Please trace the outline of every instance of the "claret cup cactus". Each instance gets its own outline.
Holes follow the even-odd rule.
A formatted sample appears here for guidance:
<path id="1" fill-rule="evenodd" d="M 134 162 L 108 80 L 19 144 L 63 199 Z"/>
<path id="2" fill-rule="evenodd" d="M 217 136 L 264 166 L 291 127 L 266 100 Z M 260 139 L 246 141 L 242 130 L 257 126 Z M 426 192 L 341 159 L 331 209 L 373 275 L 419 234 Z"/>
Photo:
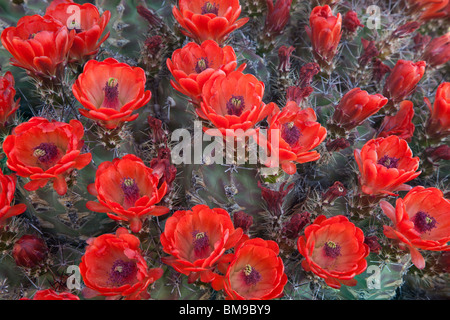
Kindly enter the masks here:
<path id="1" fill-rule="evenodd" d="M 161 1 L 3 0 L 0 8 L 0 300 L 224 300 L 449 299 L 450 239 L 450 87 L 449 38 L 450 8 L 448 1 L 238 0 L 195 0 Z"/>

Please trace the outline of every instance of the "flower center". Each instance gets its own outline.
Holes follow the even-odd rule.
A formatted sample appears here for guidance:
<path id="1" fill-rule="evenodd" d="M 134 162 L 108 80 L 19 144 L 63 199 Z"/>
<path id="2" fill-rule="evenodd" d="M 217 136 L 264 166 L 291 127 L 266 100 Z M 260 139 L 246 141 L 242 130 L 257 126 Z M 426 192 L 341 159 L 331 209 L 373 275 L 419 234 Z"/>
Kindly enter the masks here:
<path id="1" fill-rule="evenodd" d="M 326 255 L 327 256 L 334 259 L 341 255 L 340 251 L 341 249 L 340 245 L 332 241 L 327 241 L 324 247 L 324 251 Z"/>
<path id="2" fill-rule="evenodd" d="M 120 110 L 120 103 L 118 97 L 119 97 L 118 80 L 114 78 L 110 78 L 103 89 L 105 93 L 105 97 L 101 107 L 108 108 L 116 110 Z"/>
<path id="3" fill-rule="evenodd" d="M 33 151 L 33 156 L 37 158 L 40 162 L 44 164 L 48 164 L 53 162 L 57 159 L 59 152 L 57 146 L 53 143 L 41 143 L 41 144 L 34 148 Z"/>
<path id="4" fill-rule="evenodd" d="M 207 69 L 209 66 L 208 59 L 204 57 L 203 57 L 198 60 L 196 65 L 195 68 L 196 73 L 200 73 Z"/>
<path id="5" fill-rule="evenodd" d="M 203 14 L 208 14 L 212 13 L 213 14 L 218 15 L 219 9 L 219 5 L 215 3 L 212 3 L 208 1 L 201 7 L 202 13 Z"/>
<path id="6" fill-rule="evenodd" d="M 80 23 L 77 23 L 75 19 L 71 21 L 68 25 L 68 29 L 71 30 L 75 30 L 77 34 L 81 32 L 82 32 L 82 30 L 79 24 Z"/>
<path id="7" fill-rule="evenodd" d="M 125 261 L 118 258 L 113 264 L 110 270 L 109 275 L 109 281 L 115 286 L 120 286 L 128 282 L 130 282 L 137 272 L 137 267 L 135 261 Z"/>
<path id="8" fill-rule="evenodd" d="M 193 242 L 195 255 L 200 258 L 203 257 L 207 256 L 209 253 L 209 239 L 206 233 L 202 232 L 194 231 L 193 234 L 194 241 Z"/>
<path id="9" fill-rule="evenodd" d="M 384 155 L 381 159 L 378 160 L 378 164 L 380 164 L 387 168 L 397 168 L 399 159 L 394 157 L 389 157 L 388 155 Z"/>
<path id="10" fill-rule="evenodd" d="M 437 227 L 436 225 L 437 223 L 436 219 L 425 212 L 421 211 L 420 211 L 416 213 L 416 214 L 411 220 L 413 221 L 415 230 L 416 230 L 421 233 L 429 232 L 433 229 Z"/>
<path id="11" fill-rule="evenodd" d="M 302 135 L 300 131 L 294 124 L 294 122 L 288 122 L 290 123 L 283 124 L 281 134 L 282 139 L 284 140 L 292 147 L 296 144 L 300 136 Z"/>
<path id="12" fill-rule="evenodd" d="M 130 207 L 134 206 L 135 202 L 140 198 L 140 194 L 139 189 L 134 179 L 130 178 L 123 178 L 120 185 L 122 190 L 124 194 L 124 204 L 126 207 Z"/>
<path id="13" fill-rule="evenodd" d="M 228 115 L 233 115 L 240 116 L 242 113 L 245 106 L 244 101 L 244 97 L 242 96 L 236 96 L 232 95 L 232 96 L 226 105 Z"/>
<path id="14" fill-rule="evenodd" d="M 246 285 L 256 285 L 262 278 L 261 274 L 255 269 L 250 265 L 248 264 L 244 267 L 243 272 L 243 278 Z"/>

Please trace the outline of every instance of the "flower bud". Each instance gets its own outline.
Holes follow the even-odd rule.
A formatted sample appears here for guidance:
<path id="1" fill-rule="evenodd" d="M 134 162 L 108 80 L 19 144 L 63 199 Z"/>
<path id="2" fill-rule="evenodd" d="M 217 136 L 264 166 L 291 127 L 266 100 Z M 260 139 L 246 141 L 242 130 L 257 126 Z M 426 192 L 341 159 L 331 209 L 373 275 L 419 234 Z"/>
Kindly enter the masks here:
<path id="1" fill-rule="evenodd" d="M 348 131 L 363 123 L 367 118 L 376 113 L 388 102 L 387 98 L 380 94 L 371 95 L 367 92 L 358 88 L 354 88 L 345 94 L 335 109 L 333 117 L 333 122 L 339 125 L 343 128 Z"/>
<path id="2" fill-rule="evenodd" d="M 386 137 L 392 135 L 396 135 L 410 143 L 412 137 L 415 130 L 415 127 L 412 121 L 414 114 L 413 102 L 405 100 L 400 103 L 399 111 L 395 115 L 391 116 L 385 116 L 382 123 L 380 127 L 380 131 L 377 137 Z"/>
<path id="3" fill-rule="evenodd" d="M 322 67 L 330 66 L 335 55 L 341 38 L 341 32 L 342 18 L 340 13 L 334 16 L 331 9 L 328 5 L 322 6 L 316 6 L 311 12 L 309 21 L 310 23 L 306 30 L 312 44 L 313 53 L 316 60 Z"/>
<path id="4" fill-rule="evenodd" d="M 275 36 L 280 35 L 283 31 L 290 18 L 290 9 L 292 0 L 276 0 L 276 3 L 274 5 L 273 0 L 267 0 L 267 14 L 265 24 L 265 28 L 264 32 L 270 34 L 271 36 Z"/>
<path id="5" fill-rule="evenodd" d="M 379 254 L 381 250 L 381 246 L 378 241 L 379 241 L 378 237 L 374 236 L 367 236 L 369 237 L 365 237 L 364 243 L 368 245 L 369 248 L 371 253 Z"/>
<path id="6" fill-rule="evenodd" d="M 240 228 L 242 229 L 244 233 L 248 233 L 249 230 L 253 223 L 253 217 L 249 215 L 242 211 L 240 211 L 233 214 L 233 221 L 235 229 Z"/>
<path id="7" fill-rule="evenodd" d="M 439 140 L 444 138 L 450 134 L 450 82 L 445 82 L 440 84 L 436 92 L 435 99 L 433 106 L 431 104 L 428 98 L 425 98 L 425 101 L 428 106 L 430 111 L 430 115 L 425 127 L 425 131 L 428 136 L 432 139 Z"/>
<path id="8" fill-rule="evenodd" d="M 426 61 L 420 61 L 416 63 L 410 61 L 403 60 L 399 59 L 390 74 L 386 79 L 383 95 L 387 97 L 394 102 L 399 102 L 403 100 L 411 94 L 415 89 L 419 81 L 420 81 L 424 74 L 426 66 Z"/>
<path id="9" fill-rule="evenodd" d="M 450 60 L 450 31 L 444 35 L 440 37 L 432 39 L 426 47 L 422 58 L 426 61 L 428 65 L 432 67 L 436 67 L 444 64 Z"/>
<path id="10" fill-rule="evenodd" d="M 13 75 L 8 70 L 2 78 L 0 75 L 0 126 L 4 125 L 10 117 L 16 112 L 19 107 L 20 97 L 16 102 L 14 99 L 16 92 L 14 88 L 15 81 Z"/>
<path id="11" fill-rule="evenodd" d="M 291 217 L 289 221 L 284 224 L 282 231 L 285 236 L 290 239 L 296 239 L 305 226 L 310 223 L 310 213 L 306 212 L 301 212 L 303 213 L 296 213 Z"/>
<path id="12" fill-rule="evenodd" d="M 340 181 L 336 181 L 323 195 L 322 197 L 323 203 L 328 204 L 333 204 L 336 198 L 343 196 L 346 196 L 347 192 L 347 190 L 344 186 Z"/>
<path id="13" fill-rule="evenodd" d="M 17 266 L 28 268 L 32 268 L 42 264 L 44 261 L 48 253 L 48 249 L 45 243 L 42 239 L 37 237 L 33 235 L 24 235 L 16 242 L 12 250 L 12 254 Z"/>
<path id="14" fill-rule="evenodd" d="M 361 23 L 357 16 L 357 14 L 355 11 L 349 10 L 345 15 L 343 19 L 343 25 L 344 29 L 350 33 L 355 33 L 358 27 L 365 27 Z"/>

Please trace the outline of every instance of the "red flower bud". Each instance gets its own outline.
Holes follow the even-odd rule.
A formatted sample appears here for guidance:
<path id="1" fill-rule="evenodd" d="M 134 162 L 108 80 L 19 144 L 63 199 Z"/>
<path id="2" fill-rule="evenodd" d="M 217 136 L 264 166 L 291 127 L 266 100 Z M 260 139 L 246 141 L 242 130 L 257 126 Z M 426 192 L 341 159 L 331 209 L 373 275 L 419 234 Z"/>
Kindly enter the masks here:
<path id="1" fill-rule="evenodd" d="M 426 47 L 424 53 L 422 57 L 431 67 L 436 67 L 446 63 L 450 60 L 450 31 L 443 36 L 432 39 Z"/>
<path id="2" fill-rule="evenodd" d="M 279 61 L 279 65 L 278 70 L 285 73 L 289 72 L 290 68 L 290 57 L 292 53 L 295 49 L 292 45 L 289 48 L 285 46 L 281 46 L 279 49 L 278 53 Z"/>
<path id="3" fill-rule="evenodd" d="M 380 127 L 380 131 L 377 137 L 386 137 L 392 135 L 396 135 L 410 143 L 412 137 L 415 130 L 415 127 L 412 121 L 414 114 L 413 102 L 405 100 L 400 103 L 399 111 L 393 116 L 385 116 L 385 117 Z"/>
<path id="4" fill-rule="evenodd" d="M 270 34 L 272 36 L 276 36 L 282 33 L 285 27 L 289 20 L 290 16 L 290 9 L 292 0 L 276 0 L 276 3 L 274 5 L 273 0 L 267 0 L 267 14 L 265 24 L 265 32 Z"/>
<path id="5" fill-rule="evenodd" d="M 322 66 L 331 64 L 332 60 L 336 53 L 341 36 L 341 30 L 342 18 L 340 13 L 334 16 L 331 9 L 328 5 L 322 6 L 316 6 L 311 12 L 309 20 L 310 24 L 306 31 L 311 41 L 314 55 L 317 62 Z"/>
<path id="6" fill-rule="evenodd" d="M 292 86 L 287 88 L 286 97 L 287 101 L 295 101 L 297 105 L 301 105 L 302 101 L 308 97 L 314 90 L 310 85 L 312 81 L 314 76 L 320 72 L 320 66 L 316 63 L 308 63 L 302 66 L 299 72 L 298 80 L 296 86 Z"/>
<path id="7" fill-rule="evenodd" d="M 347 192 L 347 190 L 344 186 L 340 181 L 336 181 L 323 195 L 322 197 L 323 203 L 328 204 L 333 204 L 336 198 L 343 196 L 346 196 Z"/>
<path id="8" fill-rule="evenodd" d="M 429 159 L 431 163 L 437 162 L 440 160 L 450 160 L 450 146 L 446 145 L 441 145 L 437 147 L 430 147 L 424 150 L 427 157 L 428 161 Z"/>
<path id="9" fill-rule="evenodd" d="M 302 101 L 308 97 L 313 91 L 314 89 L 310 86 L 302 88 L 295 86 L 291 86 L 287 88 L 286 93 L 286 102 L 293 101 L 298 105 L 301 105 Z"/>
<path id="10" fill-rule="evenodd" d="M 361 23 L 357 16 L 357 14 L 355 11 L 349 10 L 345 15 L 343 19 L 343 25 L 344 29 L 351 33 L 357 32 L 356 31 L 359 26 L 360 27 L 365 27 Z"/>
<path id="11" fill-rule="evenodd" d="M 16 242 L 12 250 L 12 254 L 17 266 L 28 268 L 32 268 L 37 266 L 43 263 L 48 253 L 48 249 L 44 241 L 36 236 L 32 235 L 24 235 Z"/>
<path id="12" fill-rule="evenodd" d="M 151 26 L 158 26 L 162 25 L 162 21 L 160 17 L 158 16 L 152 11 L 148 9 L 141 5 L 137 5 L 139 6 L 136 6 L 137 12 L 140 16 L 144 18 L 150 25 Z"/>
<path id="13" fill-rule="evenodd" d="M 245 234 L 248 232 L 253 223 L 253 217 L 249 215 L 242 211 L 240 211 L 233 214 L 233 223 L 235 228 L 241 228 Z"/>
<path id="14" fill-rule="evenodd" d="M 383 93 L 384 95 L 395 102 L 399 102 L 403 100 L 412 93 L 423 76 L 425 71 L 426 65 L 426 61 L 420 61 L 416 63 L 410 61 L 402 60 L 398 60 L 395 66 L 386 80 Z"/>
<path id="15" fill-rule="evenodd" d="M 389 100 L 380 94 L 371 95 L 359 88 L 354 88 L 345 94 L 338 105 L 336 106 L 333 118 L 334 123 L 338 124 L 347 130 L 350 130 L 361 124 L 369 117 L 379 111 Z"/>
<path id="16" fill-rule="evenodd" d="M 285 197 L 294 186 L 294 184 L 290 184 L 285 190 L 284 188 L 287 182 L 281 184 L 278 191 L 275 191 L 268 188 L 263 187 L 260 181 L 258 181 L 258 186 L 261 190 L 261 193 L 263 198 L 267 204 L 269 212 L 275 216 L 281 215 L 282 211 L 283 202 Z"/>
<path id="17" fill-rule="evenodd" d="M 19 104 L 20 98 L 15 102 L 14 99 L 16 92 L 14 88 L 15 82 L 12 73 L 8 71 L 2 78 L 0 75 L 0 125 L 5 125 L 9 117 L 13 115 L 17 110 L 19 108 Z"/>
<path id="18" fill-rule="evenodd" d="M 300 70 L 297 84 L 300 88 L 304 88 L 310 85 L 312 81 L 314 76 L 320 72 L 320 67 L 317 63 L 311 62 L 313 63 L 308 63 L 302 66 Z"/>
<path id="19" fill-rule="evenodd" d="M 392 37 L 395 38 L 403 38 L 407 36 L 419 28 L 421 24 L 419 22 L 415 21 L 410 21 L 412 22 L 408 22 L 396 28 L 392 34 Z"/>
<path id="20" fill-rule="evenodd" d="M 161 36 L 157 35 L 147 38 L 144 42 L 147 54 L 152 56 L 156 56 L 161 50 L 163 45 L 163 40 Z"/>
<path id="21" fill-rule="evenodd" d="M 409 3 L 411 13 L 420 13 L 419 20 L 426 21 L 439 18 L 445 17 L 448 13 L 448 0 L 408 0 L 408 5 Z"/>
<path id="22" fill-rule="evenodd" d="M 363 46 L 364 52 L 358 60 L 359 63 L 361 67 L 363 67 L 367 65 L 372 59 L 380 54 L 380 53 L 375 44 L 375 41 L 369 41 L 361 37 L 361 41 Z"/>
<path id="23" fill-rule="evenodd" d="M 172 183 L 175 180 L 177 171 L 176 166 L 172 164 L 170 160 L 171 158 L 171 152 L 169 148 L 161 148 L 158 152 L 158 158 L 154 159 L 150 162 L 150 167 L 152 168 L 154 173 L 158 175 L 159 179 L 159 186 L 161 186 L 164 182 L 167 183 L 169 190 Z"/>
<path id="24" fill-rule="evenodd" d="M 387 73 L 391 72 L 391 68 L 385 64 L 379 59 L 376 59 L 373 63 L 373 79 L 375 82 L 379 82 L 382 80 L 386 73 Z"/>
<path id="25" fill-rule="evenodd" d="M 450 134 L 450 82 L 445 82 L 440 84 L 436 92 L 435 99 L 433 106 L 431 104 L 428 98 L 424 98 L 430 110 L 430 116 L 425 127 L 425 131 L 428 136 L 433 139 L 441 139 L 445 137 Z"/>
<path id="26" fill-rule="evenodd" d="M 310 223 L 310 213 L 306 212 L 301 212 L 303 213 L 297 213 L 293 215 L 292 216 L 289 221 L 284 224 L 282 231 L 283 235 L 290 239 L 296 239 L 305 226 Z"/>
<path id="27" fill-rule="evenodd" d="M 164 143 L 167 141 L 167 137 L 166 133 L 162 127 L 162 121 L 154 117 L 150 116 L 148 116 L 147 120 L 150 127 L 150 137 L 153 143 L 158 145 L 159 144 Z"/>
<path id="28" fill-rule="evenodd" d="M 381 246 L 378 241 L 379 241 L 378 237 L 374 236 L 367 236 L 369 237 L 365 237 L 364 243 L 369 247 L 371 253 L 379 254 L 381 250 Z"/>
<path id="29" fill-rule="evenodd" d="M 327 151 L 332 152 L 339 151 L 347 148 L 350 146 L 350 142 L 347 139 L 343 138 L 337 138 L 337 139 L 329 141 L 326 143 L 326 147 Z"/>
<path id="30" fill-rule="evenodd" d="M 413 50 L 417 52 L 422 51 L 424 50 L 431 40 L 431 36 L 425 35 L 423 35 L 419 33 L 418 33 L 413 37 L 414 45 L 415 43 Z M 425 59 L 424 59 L 425 61 L 427 60 Z"/>

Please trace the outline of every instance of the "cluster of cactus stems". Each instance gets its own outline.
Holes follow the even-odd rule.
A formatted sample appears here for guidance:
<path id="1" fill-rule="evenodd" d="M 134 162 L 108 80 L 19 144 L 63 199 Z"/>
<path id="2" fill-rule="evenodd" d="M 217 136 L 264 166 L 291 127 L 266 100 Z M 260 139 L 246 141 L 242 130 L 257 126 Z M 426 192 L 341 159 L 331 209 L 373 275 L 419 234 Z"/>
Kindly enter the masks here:
<path id="1" fill-rule="evenodd" d="M 0 299 L 153 299 L 158 300 L 287 299 L 291 300 L 340 299 L 445 299 L 449 298 L 450 246 L 449 148 L 450 124 L 450 4 L 447 0 L 357 1 L 334 0 L 132 1 L 10 0 L 0 4 L 0 131 L 0 193 Z M 251 163 L 258 146 L 279 159 L 276 165 L 264 158 Z M 231 146 L 233 151 L 223 162 L 217 162 L 219 149 L 207 145 L 221 140 L 222 151 Z M 181 149 L 175 133 L 181 128 L 189 133 L 189 149 Z M 219 137 L 238 128 L 249 135 L 243 136 Z M 180 162 L 192 156 L 200 148 L 200 161 Z M 238 152 L 243 141 L 245 153 Z"/>

